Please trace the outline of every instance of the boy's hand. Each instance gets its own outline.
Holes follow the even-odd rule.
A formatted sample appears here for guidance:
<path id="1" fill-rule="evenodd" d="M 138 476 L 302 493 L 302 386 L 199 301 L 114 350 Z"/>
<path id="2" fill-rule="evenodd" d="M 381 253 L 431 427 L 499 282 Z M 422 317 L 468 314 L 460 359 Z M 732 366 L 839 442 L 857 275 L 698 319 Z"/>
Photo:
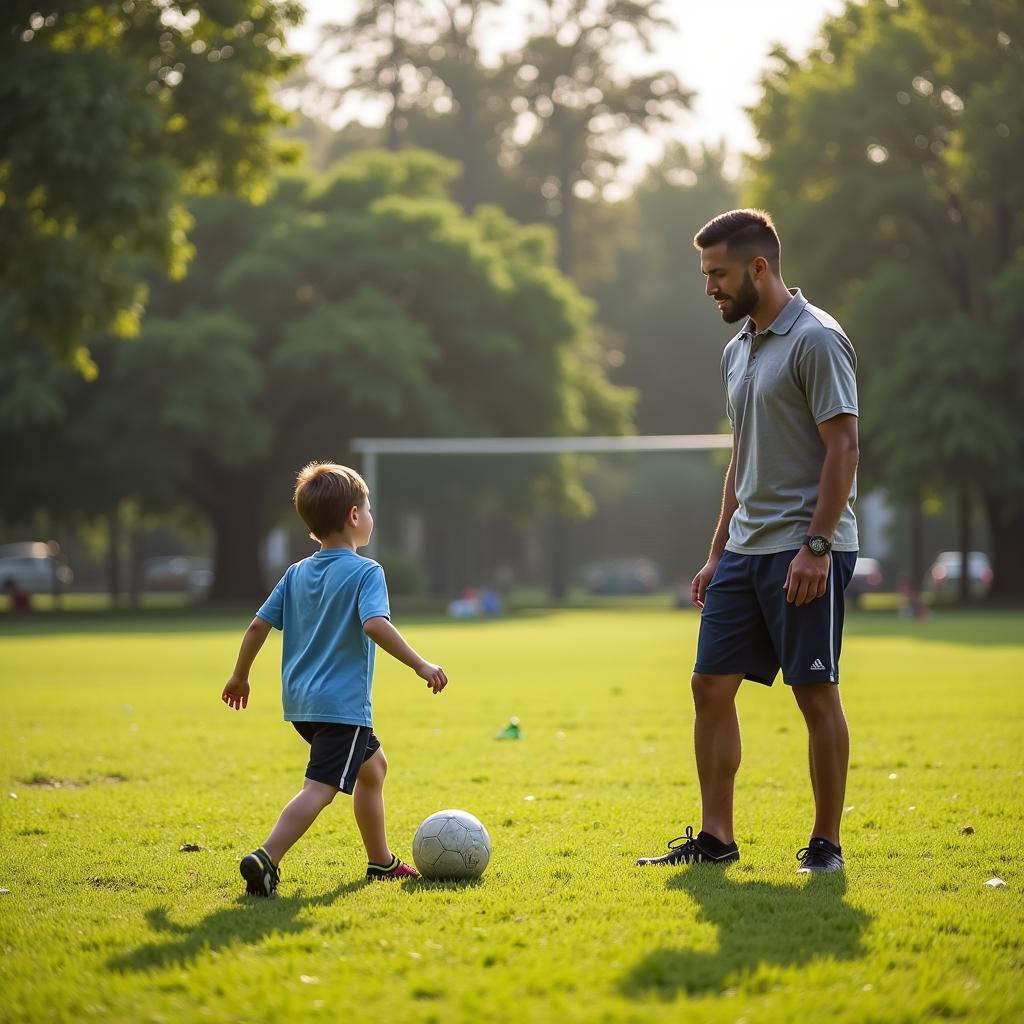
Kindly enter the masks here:
<path id="1" fill-rule="evenodd" d="M 221 700 L 235 710 L 244 709 L 247 705 L 250 689 L 250 685 L 247 679 L 233 676 L 226 684 L 222 693 Z"/>
<path id="2" fill-rule="evenodd" d="M 423 662 L 416 670 L 418 675 L 426 681 L 428 686 L 432 689 L 434 694 L 439 693 L 447 685 L 448 679 L 443 669 L 438 665 L 427 662 Z"/>

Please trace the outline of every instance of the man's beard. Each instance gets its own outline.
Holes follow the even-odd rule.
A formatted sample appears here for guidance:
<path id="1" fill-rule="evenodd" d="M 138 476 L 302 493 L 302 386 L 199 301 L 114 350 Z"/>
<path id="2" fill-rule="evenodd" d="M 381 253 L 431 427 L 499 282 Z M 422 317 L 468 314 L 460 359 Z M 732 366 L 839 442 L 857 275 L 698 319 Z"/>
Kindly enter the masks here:
<path id="1" fill-rule="evenodd" d="M 730 299 L 728 307 L 721 312 L 725 323 L 734 323 L 750 316 L 758 301 L 759 295 L 748 270 L 745 276 L 743 282 L 735 299 Z"/>

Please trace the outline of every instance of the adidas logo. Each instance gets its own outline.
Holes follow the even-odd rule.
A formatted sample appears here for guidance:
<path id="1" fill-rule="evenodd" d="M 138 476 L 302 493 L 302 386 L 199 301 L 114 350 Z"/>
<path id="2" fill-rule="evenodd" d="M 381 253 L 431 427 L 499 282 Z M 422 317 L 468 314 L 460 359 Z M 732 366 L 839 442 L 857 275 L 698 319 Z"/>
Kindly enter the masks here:
<path id="1" fill-rule="evenodd" d="M 822 663 L 820 659 L 815 659 L 811 665 L 809 670 L 816 671 L 826 671 L 826 666 Z"/>

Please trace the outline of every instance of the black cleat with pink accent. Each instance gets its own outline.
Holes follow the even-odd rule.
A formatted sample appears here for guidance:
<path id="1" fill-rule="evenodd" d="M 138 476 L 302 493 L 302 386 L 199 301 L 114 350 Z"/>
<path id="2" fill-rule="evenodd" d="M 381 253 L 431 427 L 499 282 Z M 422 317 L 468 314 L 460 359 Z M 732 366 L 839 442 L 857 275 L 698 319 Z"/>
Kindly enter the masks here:
<path id="1" fill-rule="evenodd" d="M 419 873 L 412 867 L 402 861 L 394 854 L 390 864 L 380 864 L 369 862 L 367 867 L 366 876 L 367 881 L 413 878 L 420 878 Z"/>

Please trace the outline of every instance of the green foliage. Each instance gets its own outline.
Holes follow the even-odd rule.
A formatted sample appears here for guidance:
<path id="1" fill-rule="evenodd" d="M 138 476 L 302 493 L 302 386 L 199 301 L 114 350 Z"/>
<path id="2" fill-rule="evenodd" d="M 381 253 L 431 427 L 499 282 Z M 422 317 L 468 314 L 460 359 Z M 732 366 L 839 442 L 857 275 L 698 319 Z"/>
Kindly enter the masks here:
<path id="1" fill-rule="evenodd" d="M 720 369 L 722 348 L 730 333 L 704 292 L 698 256 L 691 242 L 695 233 L 714 214 L 736 206 L 736 187 L 722 176 L 722 153 L 708 152 L 694 154 L 675 149 L 657 166 L 652 168 L 628 204 L 631 236 L 618 253 L 618 271 L 612 279 L 593 287 L 600 323 L 610 334 L 608 348 L 621 350 L 625 362 L 611 374 L 616 382 L 638 388 L 637 430 L 644 434 L 709 433 L 718 430 L 725 414 Z"/>
<path id="2" fill-rule="evenodd" d="M 436 698 L 402 665 L 378 656 L 374 721 L 391 764 L 386 793 L 390 842 L 405 857 L 418 822 L 441 807 L 465 807 L 488 825 L 493 860 L 478 884 L 364 885 L 364 857 L 347 798 L 339 796 L 284 861 L 281 899 L 261 902 L 244 897 L 236 860 L 260 842 L 303 780 L 303 746 L 279 712 L 280 639 L 275 633 L 255 665 L 249 708 L 231 713 L 217 699 L 251 609 L 231 617 L 0 617 L 0 783 L 0 922 L 5 1018 L 21 1022 L 191 1020 L 295 1021 L 335 1017 L 361 1005 L 392 1021 L 649 1024 L 651 1020 L 791 1024 L 821 1006 L 834 1024 L 914 1024 L 937 1019 L 979 1024 L 1021 1020 L 1020 728 L 1006 695 L 1024 660 L 1022 616 L 939 615 L 925 624 L 874 615 L 849 617 L 843 652 L 844 701 L 855 741 L 843 835 L 847 877 L 798 878 L 794 856 L 812 825 L 805 726 L 787 688 L 745 685 L 738 696 L 745 743 L 735 802 L 742 860 L 730 869 L 638 870 L 632 862 L 698 822 L 699 800 L 691 746 L 692 707 L 679 662 L 696 641 L 697 614 L 648 609 L 555 613 L 474 624 L 397 621 L 415 647 L 445 664 L 452 684 Z M 492 739 L 513 714 L 520 718 L 525 738 L 512 743 Z M 995 875 L 1007 888 L 984 886 Z"/>
<path id="3" fill-rule="evenodd" d="M 270 101 L 270 83 L 292 65 L 282 50 L 285 29 L 296 22 L 303 9 L 291 0 L 218 0 L 214 3 L 129 0 L 122 4 L 64 0 L 39 10 L 33 3 L 11 0 L 0 15 L 0 292 L 19 329 L 32 329 L 62 356 L 70 357 L 95 330 L 130 336 L 137 332 L 146 296 L 137 265 L 141 256 L 153 261 L 163 272 L 180 278 L 191 254 L 185 196 L 221 188 L 258 197 L 277 156 L 267 137 L 282 118 Z"/>
<path id="4" fill-rule="evenodd" d="M 624 133 L 633 128 L 648 129 L 671 122 L 689 102 L 691 95 L 669 71 L 629 75 L 616 66 L 616 56 L 627 41 L 650 53 L 652 32 L 671 25 L 660 13 L 661 1 L 585 0 L 581 2 L 555 1 L 542 5 L 537 27 L 520 52 L 508 53 L 505 63 L 514 70 L 512 107 L 518 114 L 512 128 L 527 139 L 512 152 L 529 190 L 540 192 L 546 202 L 547 213 L 558 226 L 560 267 L 571 276 L 576 271 L 575 210 L 577 200 L 600 196 L 625 159 Z"/>
<path id="5" fill-rule="evenodd" d="M 624 132 L 667 124 L 689 103 L 690 95 L 668 71 L 629 75 L 616 66 L 621 49 L 630 44 L 649 52 L 652 32 L 670 26 L 657 0 L 624 3 L 595 0 L 530 5 L 530 36 L 521 49 L 504 53 L 499 65 L 491 68 L 481 59 L 480 36 L 494 0 L 435 0 L 429 3 L 373 2 L 362 0 L 346 23 L 326 27 L 323 54 L 355 54 L 350 83 L 343 89 L 387 101 L 390 114 L 381 138 L 391 150 L 410 143 L 433 149 L 457 160 L 461 168 L 453 192 L 468 211 L 481 202 L 496 202 L 522 220 L 548 219 L 558 226 L 559 266 L 577 282 L 601 277 L 598 267 L 612 263 L 621 238 L 620 225 L 599 200 L 605 186 L 615 181 L 625 157 Z M 304 127 L 319 154 L 341 151 L 366 135 L 362 125 L 337 134 L 333 145 L 326 144 L 313 125 Z M 314 83 L 318 74 L 315 60 L 309 77 Z"/>
<path id="6" fill-rule="evenodd" d="M 912 0 L 898 4 L 873 0 L 851 5 L 826 24 L 824 44 L 799 63 L 781 53 L 765 80 L 766 96 L 753 116 L 765 150 L 755 161 L 751 198 L 776 212 L 784 240 L 786 268 L 813 301 L 834 309 L 848 328 L 860 354 L 866 479 L 908 496 L 930 489 L 971 489 L 985 500 L 996 541 L 997 587 L 1010 584 L 1024 513 L 1024 436 L 1019 415 L 1024 393 L 1019 286 L 1024 273 L 1024 186 L 1014 169 L 1024 157 L 1024 94 L 1019 87 L 1024 61 L 1024 9 L 1008 0 L 978 6 L 944 0 Z"/>
<path id="7" fill-rule="evenodd" d="M 536 435 L 626 431 L 634 395 L 607 383 L 590 327 L 591 306 L 556 270 L 550 233 L 538 227 L 522 228 L 494 207 L 480 207 L 471 219 L 444 195 L 453 167 L 436 155 L 362 153 L 322 180 L 288 177 L 261 207 L 220 195 L 194 201 L 196 255 L 187 277 L 177 284 L 154 280 L 152 306 L 140 338 L 130 344 L 107 338 L 94 346 L 100 373 L 95 382 L 69 381 L 52 372 L 57 401 L 67 389 L 73 398 L 43 436 L 33 435 L 34 455 L 89 451 L 110 467 L 97 496 L 137 497 L 145 503 L 165 503 L 171 494 L 200 507 L 216 526 L 219 595 L 250 595 L 261 588 L 255 547 L 264 522 L 284 514 L 294 472 L 312 458 L 343 458 L 348 440 L 361 435 Z M 42 507 L 61 517 L 74 511 L 57 481 L 0 504 L 9 518 Z M 558 463 L 548 471 L 555 504 L 570 491 L 571 473 Z M 15 421 L 19 398 L 0 393 L 0 423 Z M 8 435 L 16 446 L 26 435 L 13 428 Z"/>

